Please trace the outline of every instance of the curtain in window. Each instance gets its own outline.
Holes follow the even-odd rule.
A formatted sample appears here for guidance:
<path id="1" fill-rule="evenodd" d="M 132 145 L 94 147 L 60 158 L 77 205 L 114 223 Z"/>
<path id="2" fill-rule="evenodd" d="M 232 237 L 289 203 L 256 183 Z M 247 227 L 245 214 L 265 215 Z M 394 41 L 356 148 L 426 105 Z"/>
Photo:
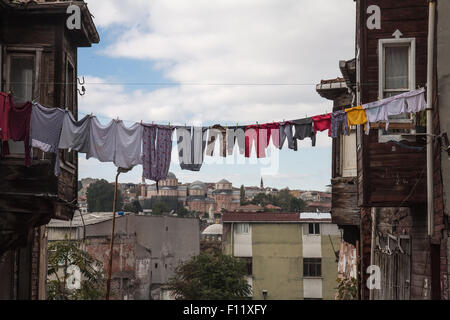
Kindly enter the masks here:
<path id="1" fill-rule="evenodd" d="M 385 90 L 394 89 L 405 89 L 409 88 L 408 77 L 409 79 L 409 46 L 389 47 L 389 46 L 385 48 Z"/>

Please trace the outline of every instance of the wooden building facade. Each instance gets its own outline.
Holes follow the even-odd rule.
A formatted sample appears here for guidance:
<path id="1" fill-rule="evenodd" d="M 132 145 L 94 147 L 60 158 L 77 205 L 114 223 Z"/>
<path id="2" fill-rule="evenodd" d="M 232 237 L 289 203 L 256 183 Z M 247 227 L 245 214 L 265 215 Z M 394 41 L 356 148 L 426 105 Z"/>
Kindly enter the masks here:
<path id="1" fill-rule="evenodd" d="M 55 155 L 33 150 L 31 167 L 26 167 L 24 163 L 24 143 L 9 141 L 10 155 L 0 158 L 0 249 L 0 271 L 2 278 L 0 285 L 0 299 L 45 299 L 46 265 L 46 235 L 44 226 L 53 218 L 67 220 L 71 219 L 76 208 L 78 168 L 76 152 L 60 151 L 61 173 L 58 178 L 54 174 Z M 68 108 L 77 118 L 77 47 L 87 47 L 99 42 L 99 37 L 89 11 L 84 1 L 33 1 L 22 3 L 13 3 L 7 0 L 0 0 L 0 91 L 7 93 L 11 92 L 16 106 L 20 107 L 24 102 L 34 100 L 47 107 Z M 76 5 L 79 9 L 80 26 L 68 29 L 67 21 L 74 11 L 67 11 L 70 5 Z"/>
<path id="2" fill-rule="evenodd" d="M 435 138 L 434 211 L 435 230 L 432 238 L 427 235 L 427 168 L 426 158 L 427 138 L 420 133 L 426 133 L 426 116 L 425 111 L 413 115 L 407 114 L 391 117 L 388 130 L 384 123 L 371 124 L 368 136 L 363 126 L 355 127 L 355 144 L 350 154 L 342 154 L 342 147 L 338 147 L 344 137 L 340 137 L 333 142 L 332 220 L 344 230 L 344 241 L 357 244 L 359 260 L 359 293 L 361 299 L 393 299 L 397 300 L 420 299 L 448 299 L 447 224 L 443 208 L 441 166 L 440 168 L 441 148 Z M 338 95 L 332 94 L 332 90 L 317 90 L 321 96 L 334 101 L 335 110 L 367 103 L 426 86 L 427 78 L 428 0 L 395 1 L 391 0 L 356 0 L 356 23 L 355 74 L 349 72 L 349 62 L 341 62 L 340 68 L 348 89 L 346 93 L 342 88 Z M 366 283 L 369 275 L 366 269 L 371 265 L 379 266 L 381 275 L 381 288 L 373 290 L 371 295 Z M 340 168 L 346 157 L 355 157 L 357 170 L 353 182 L 336 168 Z M 434 102 L 435 113 L 434 132 L 439 135 L 439 115 Z M 436 98 L 436 85 L 433 94 Z"/>

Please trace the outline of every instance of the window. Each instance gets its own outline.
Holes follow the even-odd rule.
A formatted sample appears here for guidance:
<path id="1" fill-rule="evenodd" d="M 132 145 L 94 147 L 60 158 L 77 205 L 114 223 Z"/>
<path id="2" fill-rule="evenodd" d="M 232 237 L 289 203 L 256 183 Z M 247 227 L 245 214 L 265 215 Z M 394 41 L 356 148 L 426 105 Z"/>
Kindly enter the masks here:
<path id="1" fill-rule="evenodd" d="M 26 102 L 32 100 L 34 87 L 34 55 L 28 54 L 11 54 L 8 60 L 9 64 L 8 91 L 12 91 L 14 97 L 14 101 L 17 106 L 20 106 Z M 10 140 L 9 143 L 10 154 L 24 154 L 24 146 L 23 142 L 15 142 Z"/>
<path id="2" fill-rule="evenodd" d="M 320 224 L 318 223 L 309 223 L 309 234 L 320 235 Z"/>
<path id="3" fill-rule="evenodd" d="M 306 277 L 321 277 L 321 258 L 304 258 L 303 261 L 303 276 Z"/>
<path id="4" fill-rule="evenodd" d="M 416 89 L 415 79 L 415 38 L 405 38 L 403 39 L 379 39 L 379 99 L 386 98 Z M 380 142 L 385 142 L 391 140 L 399 140 L 399 136 L 403 133 L 410 133 L 410 129 L 413 122 L 410 114 L 406 113 L 389 117 L 390 124 L 404 124 L 399 126 L 391 126 L 387 131 L 381 127 L 379 131 L 379 138 Z"/>
<path id="5" fill-rule="evenodd" d="M 241 224 L 236 224 L 236 233 L 239 234 L 248 234 L 249 232 L 249 224 L 247 223 L 239 223 Z"/>

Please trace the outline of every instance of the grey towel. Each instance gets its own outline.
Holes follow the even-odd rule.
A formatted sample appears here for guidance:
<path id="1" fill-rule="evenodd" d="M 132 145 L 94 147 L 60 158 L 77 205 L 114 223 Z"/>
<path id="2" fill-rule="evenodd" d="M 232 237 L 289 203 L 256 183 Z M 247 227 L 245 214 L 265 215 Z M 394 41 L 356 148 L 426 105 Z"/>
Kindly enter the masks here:
<path id="1" fill-rule="evenodd" d="M 60 170 L 58 148 L 65 112 L 64 110 L 57 108 L 46 108 L 37 103 L 33 103 L 30 124 L 30 136 L 31 146 L 38 148 L 45 152 L 55 153 L 56 157 L 54 172 L 57 177 L 60 173 Z"/>
<path id="2" fill-rule="evenodd" d="M 88 115 L 78 121 L 75 120 L 71 112 L 67 111 L 64 118 L 59 145 L 59 149 L 71 149 L 75 150 L 79 152 L 86 153 L 89 151 L 89 138 L 91 117 Z"/>
<path id="3" fill-rule="evenodd" d="M 112 162 L 118 167 L 127 169 L 139 164 L 142 164 L 142 127 L 138 122 L 128 128 L 124 124 L 122 120 L 112 120 L 105 126 L 101 125 L 101 124 L 96 117 L 92 117 L 90 125 L 89 144 L 89 149 L 86 155 L 87 160 L 92 157 L 97 159 L 101 162 Z"/>

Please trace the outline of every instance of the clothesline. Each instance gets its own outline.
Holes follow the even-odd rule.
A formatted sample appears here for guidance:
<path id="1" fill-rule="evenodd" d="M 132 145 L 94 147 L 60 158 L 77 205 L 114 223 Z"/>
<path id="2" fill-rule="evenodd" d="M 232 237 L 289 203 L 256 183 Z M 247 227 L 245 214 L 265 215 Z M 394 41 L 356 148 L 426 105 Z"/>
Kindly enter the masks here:
<path id="1" fill-rule="evenodd" d="M 148 179 L 158 181 L 166 178 L 169 170 L 172 147 L 172 135 L 175 130 L 181 169 L 200 172 L 205 156 L 214 156 L 216 140 L 219 144 L 219 156 L 226 157 L 233 154 L 236 143 L 240 154 L 249 159 L 254 148 L 257 158 L 264 158 L 271 139 L 276 148 L 282 149 L 287 139 L 288 148 L 297 151 L 298 147 L 297 141 L 310 138 L 312 146 L 315 146 L 317 132 L 327 131 L 330 137 L 336 138 L 341 130 L 347 135 L 352 126 L 365 125 L 369 135 L 370 123 L 384 121 L 388 130 L 389 116 L 405 113 L 415 113 L 426 109 L 425 89 L 421 88 L 374 102 L 329 113 L 287 121 L 228 126 L 217 124 L 209 126 L 168 125 L 130 121 L 132 125 L 127 127 L 119 118 L 113 119 L 103 126 L 93 114 L 84 116 L 81 120 L 76 120 L 71 112 L 66 109 L 45 107 L 36 102 L 27 102 L 20 108 L 15 105 L 11 96 L 0 92 L 0 137 L 3 142 L 2 155 L 8 154 L 8 139 L 25 142 L 25 165 L 31 165 L 31 147 L 56 154 L 55 175 L 59 175 L 59 149 L 67 149 L 85 153 L 87 159 L 93 157 L 102 162 L 112 162 L 118 167 L 128 169 L 140 164 L 143 166 L 143 176 Z"/>
<path id="2" fill-rule="evenodd" d="M 330 84 L 330 82 L 320 83 L 298 83 L 294 82 L 290 83 L 247 83 L 243 82 L 239 83 L 237 82 L 223 83 L 203 82 L 205 83 L 197 82 L 188 82 L 179 81 L 171 83 L 172 82 L 86 82 L 82 85 L 113 85 L 136 86 L 142 86 L 146 85 L 151 86 L 313 86 Z M 45 84 L 64 85 L 70 85 L 77 84 L 77 82 L 62 82 L 40 81 L 35 82 L 41 85 Z M 362 82 L 354 85 L 361 86 L 371 86 L 379 83 L 377 81 L 370 82 Z M 30 83 L 24 82 L 10 82 L 10 84 L 28 84 Z"/>

